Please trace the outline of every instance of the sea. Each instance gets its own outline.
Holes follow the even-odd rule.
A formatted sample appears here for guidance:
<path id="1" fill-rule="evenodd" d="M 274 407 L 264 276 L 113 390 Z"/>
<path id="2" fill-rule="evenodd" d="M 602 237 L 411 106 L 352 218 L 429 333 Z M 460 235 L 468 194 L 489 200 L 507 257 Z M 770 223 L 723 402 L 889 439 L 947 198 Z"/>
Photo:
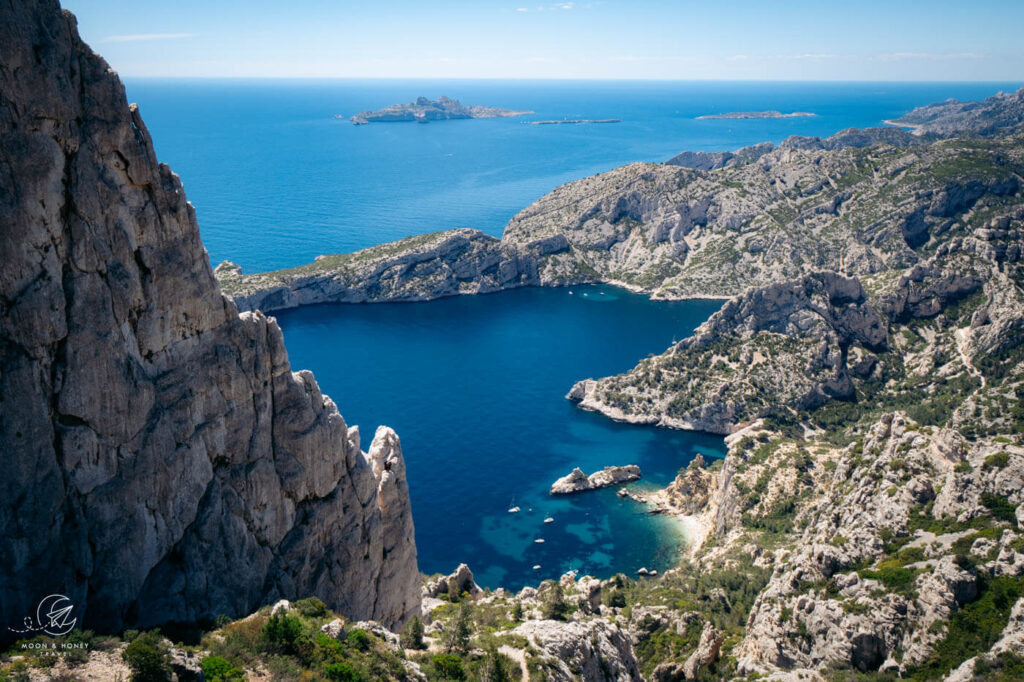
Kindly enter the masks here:
<path id="1" fill-rule="evenodd" d="M 901 83 L 530 81 L 126 79 L 128 100 L 138 102 L 160 158 L 181 175 L 213 264 L 230 259 L 249 273 L 296 266 L 325 253 L 346 252 L 425 232 L 468 226 L 498 236 L 515 213 L 561 184 L 635 161 L 661 162 L 682 151 L 721 151 L 795 135 L 827 136 L 846 128 L 876 126 L 917 106 L 948 99 L 972 100 L 1019 88 L 1021 83 Z M 709 462 L 725 454 L 720 436 L 622 424 L 576 408 L 564 397 L 576 380 L 622 372 L 687 335 L 721 305 L 713 301 L 657 302 L 607 285 L 553 289 L 527 289 L 419 303 L 315 306 L 277 313 L 294 368 L 310 368 L 350 424 L 359 424 L 367 447 L 377 425 L 388 424 L 400 434 L 407 465 L 421 572 L 450 573 L 461 561 L 469 564 L 481 586 L 518 589 L 573 570 L 602 577 L 674 565 L 686 547 L 685 532 L 672 518 L 654 515 L 609 489 L 565 497 L 549 496 L 550 483 L 578 466 L 588 473 L 608 465 L 639 464 L 644 487 L 664 486 L 699 453 Z M 534 112 L 518 118 L 352 126 L 349 115 L 411 100 L 421 95 Z M 771 110 L 815 112 L 815 117 L 752 120 L 698 119 L 702 114 Z M 619 124 L 529 125 L 532 120 L 621 118 Z"/>

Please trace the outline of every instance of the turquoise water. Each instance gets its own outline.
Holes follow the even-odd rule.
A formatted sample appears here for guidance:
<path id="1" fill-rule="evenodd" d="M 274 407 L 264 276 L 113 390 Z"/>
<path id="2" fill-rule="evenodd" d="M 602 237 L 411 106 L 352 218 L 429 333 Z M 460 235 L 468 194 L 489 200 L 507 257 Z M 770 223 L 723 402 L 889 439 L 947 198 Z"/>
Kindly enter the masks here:
<path id="1" fill-rule="evenodd" d="M 400 433 L 407 464 L 422 572 L 450 572 L 459 561 L 468 562 L 482 585 L 515 587 L 557 576 L 572 568 L 602 576 L 643 567 L 664 569 L 676 559 L 681 537 L 673 521 L 644 514 L 641 504 L 617 499 L 612 488 L 558 499 L 547 494 L 552 482 L 578 466 L 588 473 L 607 465 L 640 464 L 645 484 L 663 486 L 699 452 L 712 457 L 724 456 L 723 440 L 713 436 L 622 424 L 576 408 L 563 396 L 577 379 L 626 371 L 649 352 L 660 351 L 689 332 L 721 305 L 713 301 L 657 302 L 612 287 L 577 287 L 570 289 L 529 289 L 421 303 L 315 306 L 278 314 L 293 366 L 311 368 L 350 424 L 360 424 L 367 448 L 375 425 L 385 423 Z M 518 515 L 506 512 L 514 504 L 523 509 Z"/>
<path id="2" fill-rule="evenodd" d="M 249 272 L 300 265 L 323 253 L 344 252 L 420 233 L 456 227 L 473 227 L 498 236 L 514 213 L 562 183 L 635 161 L 662 161 L 684 150 L 723 150 L 797 134 L 825 136 L 851 126 L 872 126 L 920 105 L 948 98 L 975 99 L 1020 86 L 1014 83 L 952 84 L 865 83 L 464 81 L 338 80 L 317 81 L 127 80 L 128 99 L 138 102 L 160 157 L 182 176 L 189 199 L 196 205 L 204 241 L 214 263 L 229 257 Z M 536 114 L 520 118 L 353 126 L 345 119 L 332 118 L 410 100 L 421 94 L 433 97 L 446 94 L 468 103 L 534 110 Z M 694 120 L 701 114 L 766 109 L 812 111 L 819 117 L 769 120 Z M 565 118 L 622 118 L 618 124 L 533 126 L 524 121 Z"/>
<path id="3" fill-rule="evenodd" d="M 161 159 L 180 174 L 199 217 L 203 240 L 214 263 L 230 258 L 249 272 L 300 265 L 320 254 L 348 251 L 427 231 L 470 226 L 498 236 L 514 213 L 562 183 L 633 161 L 662 161 L 683 150 L 724 150 L 796 134 L 826 136 L 844 128 L 874 126 L 914 107 L 947 98 L 976 99 L 1019 87 L 1018 83 L 957 84 L 447 81 L 222 81 L 128 80 L 128 97 L 139 103 Z M 460 560 L 470 563 L 482 585 L 519 587 L 575 569 L 600 575 L 669 566 L 678 554 L 682 537 L 670 520 L 644 515 L 636 503 L 618 500 L 611 489 L 553 500 L 546 492 L 552 481 L 578 466 L 589 472 L 610 464 L 640 464 L 646 485 L 665 485 L 698 451 L 712 457 L 724 454 L 721 438 L 616 423 L 574 407 L 563 397 L 575 380 L 621 372 L 687 334 L 719 306 L 711 302 L 657 303 L 610 287 L 520 291 L 415 304 L 311 307 L 279 314 L 294 368 L 311 368 L 350 424 L 361 424 L 367 445 L 377 424 L 392 425 L 402 437 L 409 471 L 421 571 L 450 572 Z M 333 117 L 411 100 L 420 94 L 537 112 L 524 118 L 356 126 Z M 694 120 L 701 114 L 767 109 L 815 111 L 819 117 L 769 120 Z M 622 124 L 532 127 L 525 121 L 562 118 L 622 118 Z M 514 503 L 524 511 L 513 515 L 505 510 Z"/>

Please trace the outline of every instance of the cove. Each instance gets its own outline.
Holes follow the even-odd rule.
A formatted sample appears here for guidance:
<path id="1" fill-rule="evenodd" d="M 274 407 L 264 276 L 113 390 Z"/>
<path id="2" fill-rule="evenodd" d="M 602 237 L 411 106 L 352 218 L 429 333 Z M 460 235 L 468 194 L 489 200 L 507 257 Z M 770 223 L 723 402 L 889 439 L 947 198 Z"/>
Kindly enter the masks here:
<path id="1" fill-rule="evenodd" d="M 616 497 L 614 488 L 557 498 L 547 494 L 552 481 L 578 466 L 588 473 L 607 465 L 638 464 L 643 472 L 642 486 L 664 486 L 700 452 L 707 458 L 725 456 L 723 439 L 712 435 L 622 424 L 577 408 L 563 397 L 576 380 L 622 372 L 684 337 L 722 305 L 718 301 L 657 302 L 617 288 L 602 285 L 554 289 L 526 288 L 482 296 L 463 296 L 422 303 L 311 306 L 277 313 L 294 369 L 313 369 L 323 392 L 333 397 L 349 425 L 359 424 L 366 445 L 379 423 L 393 427 L 401 437 L 409 478 L 421 572 L 448 573 L 460 562 L 468 562 L 481 586 L 519 589 L 574 569 L 601 577 L 645 567 L 663 570 L 676 562 L 685 540 L 675 520 L 645 514 L 643 505 Z M 523 510 L 515 515 L 506 511 L 514 504 Z"/>

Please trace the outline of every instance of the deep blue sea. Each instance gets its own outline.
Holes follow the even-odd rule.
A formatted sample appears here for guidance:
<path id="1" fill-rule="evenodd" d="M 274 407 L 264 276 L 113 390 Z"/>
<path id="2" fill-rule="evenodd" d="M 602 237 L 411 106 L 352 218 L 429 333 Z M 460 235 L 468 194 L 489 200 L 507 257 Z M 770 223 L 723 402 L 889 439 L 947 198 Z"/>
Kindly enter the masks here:
<path id="1" fill-rule="evenodd" d="M 126 87 L 153 135 L 159 157 L 181 175 L 213 263 L 229 258 L 250 272 L 300 265 L 320 254 L 349 251 L 427 231 L 470 226 L 498 236 L 512 215 L 559 184 L 633 161 L 662 161 L 683 150 L 724 150 L 797 134 L 826 136 L 845 128 L 873 126 L 917 106 L 953 97 L 965 101 L 1020 87 L 1019 83 L 964 84 L 699 82 L 329 81 L 129 80 Z M 675 562 L 683 542 L 678 526 L 604 490 L 555 500 L 546 493 L 551 483 L 577 465 L 589 472 L 611 464 L 640 464 L 646 485 L 664 485 L 699 452 L 714 458 L 725 453 L 720 437 L 619 424 L 573 407 L 563 396 L 576 380 L 621 372 L 687 334 L 719 307 L 711 301 L 658 302 L 605 286 L 528 290 L 413 304 L 317 306 L 278 314 L 294 368 L 311 368 L 350 424 L 360 424 L 367 447 L 377 424 L 386 423 L 399 431 L 407 461 L 422 572 L 450 572 L 460 561 L 468 562 L 482 585 L 518 588 L 575 569 L 601 576 L 645 567 L 663 569 Z M 444 94 L 470 103 L 536 111 L 523 118 L 352 126 L 346 118 L 359 111 Z M 704 114 L 766 109 L 813 111 L 818 117 L 768 120 L 694 120 Z M 530 119 L 622 118 L 618 124 L 530 126 Z"/>

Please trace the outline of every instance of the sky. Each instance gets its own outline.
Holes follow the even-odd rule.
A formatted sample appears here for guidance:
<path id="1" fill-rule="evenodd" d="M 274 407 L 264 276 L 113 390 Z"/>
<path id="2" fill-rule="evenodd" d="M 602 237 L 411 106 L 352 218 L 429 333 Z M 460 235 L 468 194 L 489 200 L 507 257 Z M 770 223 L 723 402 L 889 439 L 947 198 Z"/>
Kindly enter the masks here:
<path id="1" fill-rule="evenodd" d="M 170 2 L 140 2 L 136 0 L 64 0 L 63 5 L 78 15 L 80 35 L 124 77 L 546 78 L 601 79 L 871 80 L 1024 81 L 1024 0 L 811 0 L 602 0 L 542 3 L 519 0 L 177 0 Z"/>

